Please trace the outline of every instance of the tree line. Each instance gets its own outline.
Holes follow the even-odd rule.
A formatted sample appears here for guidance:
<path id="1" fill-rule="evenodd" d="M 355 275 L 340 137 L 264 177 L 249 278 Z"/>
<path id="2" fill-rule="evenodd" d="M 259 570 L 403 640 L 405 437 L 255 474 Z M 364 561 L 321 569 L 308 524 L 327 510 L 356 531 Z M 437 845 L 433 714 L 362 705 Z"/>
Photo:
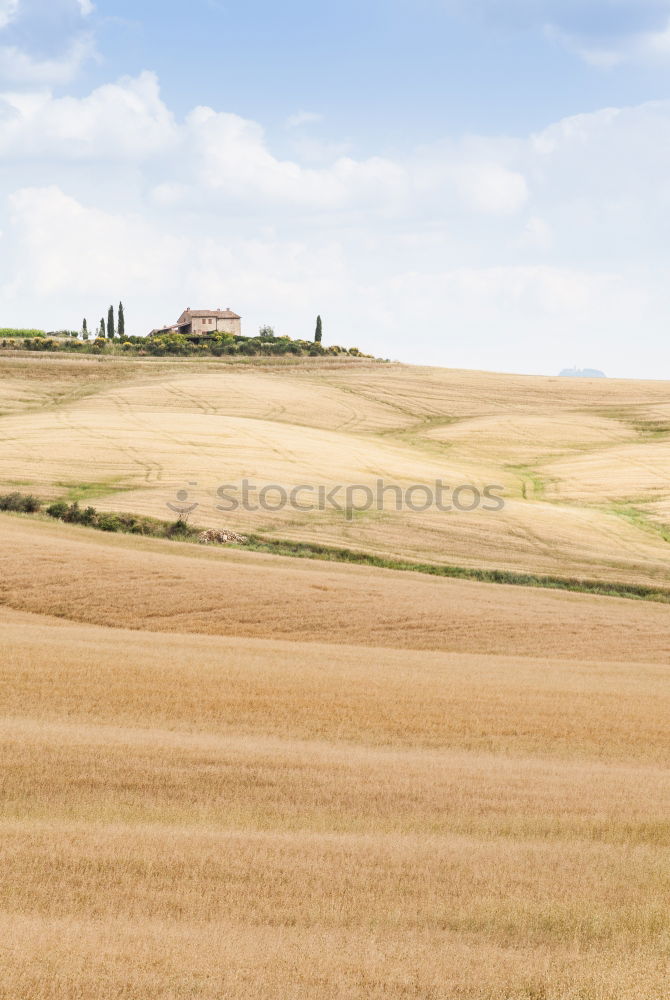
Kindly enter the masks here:
<path id="1" fill-rule="evenodd" d="M 118 310 L 115 318 L 114 307 L 110 304 L 107 315 L 107 320 L 103 317 L 101 318 L 95 334 L 96 338 L 109 339 L 113 340 L 117 337 L 123 339 L 125 338 L 125 316 L 122 302 L 119 302 Z M 87 319 L 84 318 L 82 324 L 82 337 L 85 341 L 89 339 L 89 333 Z"/>

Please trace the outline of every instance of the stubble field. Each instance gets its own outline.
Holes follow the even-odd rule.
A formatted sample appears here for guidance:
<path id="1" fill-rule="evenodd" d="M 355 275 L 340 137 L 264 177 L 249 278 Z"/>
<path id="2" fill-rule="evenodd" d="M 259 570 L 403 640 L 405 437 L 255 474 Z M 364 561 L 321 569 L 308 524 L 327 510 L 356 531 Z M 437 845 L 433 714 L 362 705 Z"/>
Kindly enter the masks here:
<path id="1" fill-rule="evenodd" d="M 473 582 L 101 533 L 24 516 L 0 515 L 1 601 L 0 997 L 6 1000 L 73 998 L 410 1000 L 665 1000 L 670 979 L 670 607 L 660 603 Z M 356 517 L 239 514 L 225 525 L 300 540 L 320 540 L 399 557 L 669 586 L 665 532 L 668 386 L 658 383 L 589 383 L 357 365 L 258 369 L 169 364 L 108 366 L 33 358 L 1 360 L 2 486 L 161 516 L 174 488 L 198 480 L 198 523 L 222 524 L 213 502 L 215 486 L 242 476 L 286 484 L 373 480 L 504 483 L 510 500 L 503 514 L 453 517 L 390 512 Z"/>

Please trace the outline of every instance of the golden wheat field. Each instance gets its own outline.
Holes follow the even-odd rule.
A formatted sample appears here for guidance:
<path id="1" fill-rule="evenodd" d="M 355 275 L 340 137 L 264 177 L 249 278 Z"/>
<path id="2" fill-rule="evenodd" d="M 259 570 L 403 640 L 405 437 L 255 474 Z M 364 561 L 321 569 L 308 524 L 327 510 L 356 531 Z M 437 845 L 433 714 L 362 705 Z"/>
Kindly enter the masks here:
<path id="1" fill-rule="evenodd" d="M 474 581 L 104 532 L 36 516 L 2 513 L 0 519 L 0 1000 L 646 1000 L 670 999 L 670 607 L 667 603 Z M 166 518 L 177 489 L 188 488 L 197 524 L 340 546 L 396 558 L 670 588 L 670 384 L 531 378 L 355 362 L 247 365 L 210 362 L 0 357 L 0 492 L 15 490 Z M 318 511 L 220 512 L 216 488 L 246 477 L 261 483 L 432 483 L 501 484 L 507 504 L 501 512 Z"/>
<path id="2" fill-rule="evenodd" d="M 4 356 L 0 361 L 0 488 L 18 488 L 44 496 L 88 499 L 100 508 L 169 517 L 178 490 L 187 489 L 198 524 L 354 547 L 389 556 L 529 572 L 653 583 L 666 581 L 670 512 L 670 385 L 666 383 L 523 377 L 357 362 L 246 366 L 207 362 Z M 225 484 L 238 484 L 245 478 L 258 485 L 277 484 L 288 491 L 302 484 L 397 484 L 403 489 L 440 480 L 451 487 L 499 485 L 507 502 L 504 511 L 396 511 L 392 495 L 385 496 L 383 510 L 357 511 L 352 520 L 335 508 L 304 512 L 297 509 L 220 512 L 216 489 Z"/>

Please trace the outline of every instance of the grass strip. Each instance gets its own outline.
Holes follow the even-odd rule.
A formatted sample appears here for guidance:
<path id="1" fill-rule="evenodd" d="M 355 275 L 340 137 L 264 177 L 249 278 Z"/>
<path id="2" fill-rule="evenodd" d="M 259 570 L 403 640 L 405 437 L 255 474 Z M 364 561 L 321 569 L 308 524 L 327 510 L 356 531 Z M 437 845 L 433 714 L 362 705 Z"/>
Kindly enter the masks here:
<path id="1" fill-rule="evenodd" d="M 273 538 L 250 534 L 243 543 L 229 543 L 237 548 L 293 558 L 303 558 L 353 564 L 462 580 L 559 590 L 670 604 L 670 590 L 644 585 L 522 573 L 508 570 L 486 569 L 408 561 L 345 548 Z M 77 502 L 55 501 L 45 511 L 50 517 L 65 523 L 75 523 L 95 530 L 126 533 L 198 544 L 200 535 L 205 529 L 193 526 L 180 517 L 173 522 L 127 513 L 100 513 L 90 506 L 82 511 Z M 44 503 L 36 497 L 15 492 L 0 497 L 0 511 L 39 516 Z"/>
<path id="2" fill-rule="evenodd" d="M 244 548 L 277 555 L 341 562 L 471 581 L 561 590 L 605 596 L 670 603 L 670 590 L 651 586 L 532 574 L 496 569 L 483 569 L 449 565 L 415 562 L 376 555 L 365 552 L 306 542 L 298 542 L 280 539 L 270 539 L 256 535 L 249 535 Z"/>

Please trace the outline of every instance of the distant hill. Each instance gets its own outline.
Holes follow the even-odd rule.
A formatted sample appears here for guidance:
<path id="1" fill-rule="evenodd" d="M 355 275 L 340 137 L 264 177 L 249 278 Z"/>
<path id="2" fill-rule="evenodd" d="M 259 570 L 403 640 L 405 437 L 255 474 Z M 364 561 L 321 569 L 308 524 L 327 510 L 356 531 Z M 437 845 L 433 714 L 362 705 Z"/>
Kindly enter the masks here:
<path id="1" fill-rule="evenodd" d="M 573 368 L 571 369 L 564 369 L 558 374 L 562 377 L 573 377 L 596 378 L 606 378 L 606 375 L 602 371 L 594 369 L 579 369 Z"/>

